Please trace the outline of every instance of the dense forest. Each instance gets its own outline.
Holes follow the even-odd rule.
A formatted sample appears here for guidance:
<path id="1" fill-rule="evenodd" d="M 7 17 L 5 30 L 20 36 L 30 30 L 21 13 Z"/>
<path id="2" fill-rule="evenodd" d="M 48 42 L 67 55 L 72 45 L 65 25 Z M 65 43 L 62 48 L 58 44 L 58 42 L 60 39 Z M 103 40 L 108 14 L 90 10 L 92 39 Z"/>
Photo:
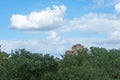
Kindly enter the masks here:
<path id="1" fill-rule="evenodd" d="M 114 49 L 108 50 L 104 48 L 94 47 L 88 48 L 90 49 L 85 48 L 81 51 L 77 51 L 77 53 L 75 54 L 68 54 L 62 55 L 62 58 L 57 58 L 48 54 L 42 55 L 44 54 L 38 53 L 33 53 L 24 49 L 18 49 L 13 51 L 9 54 L 5 52 L 1 51 L 0 54 L 0 80 L 120 80 L 120 50 L 118 49 Z"/>

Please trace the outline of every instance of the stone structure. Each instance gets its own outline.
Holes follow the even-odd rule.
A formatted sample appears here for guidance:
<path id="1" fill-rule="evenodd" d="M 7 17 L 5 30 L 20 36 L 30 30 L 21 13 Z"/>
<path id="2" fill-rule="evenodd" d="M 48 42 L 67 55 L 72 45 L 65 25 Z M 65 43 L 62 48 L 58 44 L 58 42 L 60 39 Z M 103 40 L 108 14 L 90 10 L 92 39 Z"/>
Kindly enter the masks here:
<path id="1" fill-rule="evenodd" d="M 73 53 L 77 53 L 75 52 L 80 51 L 84 48 L 81 44 L 75 44 L 77 45 L 73 45 L 72 48 Z"/>
<path id="2" fill-rule="evenodd" d="M 68 50 L 64 53 L 67 54 L 73 54 L 73 51 L 69 50 Z"/>
<path id="3" fill-rule="evenodd" d="M 77 44 L 72 46 L 72 50 L 68 50 L 64 53 L 67 54 L 76 54 L 78 50 L 79 51 L 83 51 L 81 50 L 85 47 L 84 46 L 80 44 Z"/>
<path id="4" fill-rule="evenodd" d="M 1 51 L 1 44 L 0 46 L 0 53 Z"/>

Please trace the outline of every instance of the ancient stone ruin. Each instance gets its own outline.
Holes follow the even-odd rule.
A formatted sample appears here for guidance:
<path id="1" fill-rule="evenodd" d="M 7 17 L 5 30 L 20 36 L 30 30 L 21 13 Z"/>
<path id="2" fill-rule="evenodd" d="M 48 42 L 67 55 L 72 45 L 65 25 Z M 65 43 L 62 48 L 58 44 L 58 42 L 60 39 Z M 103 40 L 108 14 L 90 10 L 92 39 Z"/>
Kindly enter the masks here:
<path id="1" fill-rule="evenodd" d="M 75 44 L 77 45 L 73 45 L 71 49 L 72 50 L 68 50 L 64 53 L 67 54 L 75 54 L 79 51 L 82 51 L 84 47 L 84 46 L 80 44 Z"/>

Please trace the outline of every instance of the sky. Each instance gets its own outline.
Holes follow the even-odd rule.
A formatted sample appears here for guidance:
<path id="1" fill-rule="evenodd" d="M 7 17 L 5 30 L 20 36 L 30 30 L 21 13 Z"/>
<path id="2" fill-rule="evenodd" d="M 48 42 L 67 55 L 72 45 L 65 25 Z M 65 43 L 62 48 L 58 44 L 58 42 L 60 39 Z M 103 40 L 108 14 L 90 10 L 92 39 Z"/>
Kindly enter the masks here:
<path id="1" fill-rule="evenodd" d="M 88 48 L 91 46 L 99 47 L 103 47 L 109 49 L 116 48 L 114 49 L 119 49 L 120 47 L 120 0 L 1 0 L 0 3 L 0 43 L 2 46 L 2 50 L 7 52 L 10 53 L 10 51 L 16 49 L 20 48 L 24 48 L 30 51 L 35 52 L 44 53 L 42 54 L 50 53 L 51 55 L 58 56 L 64 54 L 65 51 L 71 49 L 71 46 L 75 44 L 81 44 Z"/>

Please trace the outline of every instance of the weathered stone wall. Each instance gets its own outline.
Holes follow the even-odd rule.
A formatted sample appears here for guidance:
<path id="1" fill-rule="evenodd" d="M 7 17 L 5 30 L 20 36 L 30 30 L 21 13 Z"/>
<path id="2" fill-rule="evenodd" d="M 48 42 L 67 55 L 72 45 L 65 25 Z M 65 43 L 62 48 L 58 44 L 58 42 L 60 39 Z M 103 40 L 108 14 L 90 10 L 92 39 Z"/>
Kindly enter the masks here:
<path id="1" fill-rule="evenodd" d="M 84 47 L 84 46 L 80 44 L 77 44 L 72 46 L 71 50 L 68 50 L 64 53 L 69 54 L 76 54 L 78 52 L 76 51 L 81 51 Z"/>

